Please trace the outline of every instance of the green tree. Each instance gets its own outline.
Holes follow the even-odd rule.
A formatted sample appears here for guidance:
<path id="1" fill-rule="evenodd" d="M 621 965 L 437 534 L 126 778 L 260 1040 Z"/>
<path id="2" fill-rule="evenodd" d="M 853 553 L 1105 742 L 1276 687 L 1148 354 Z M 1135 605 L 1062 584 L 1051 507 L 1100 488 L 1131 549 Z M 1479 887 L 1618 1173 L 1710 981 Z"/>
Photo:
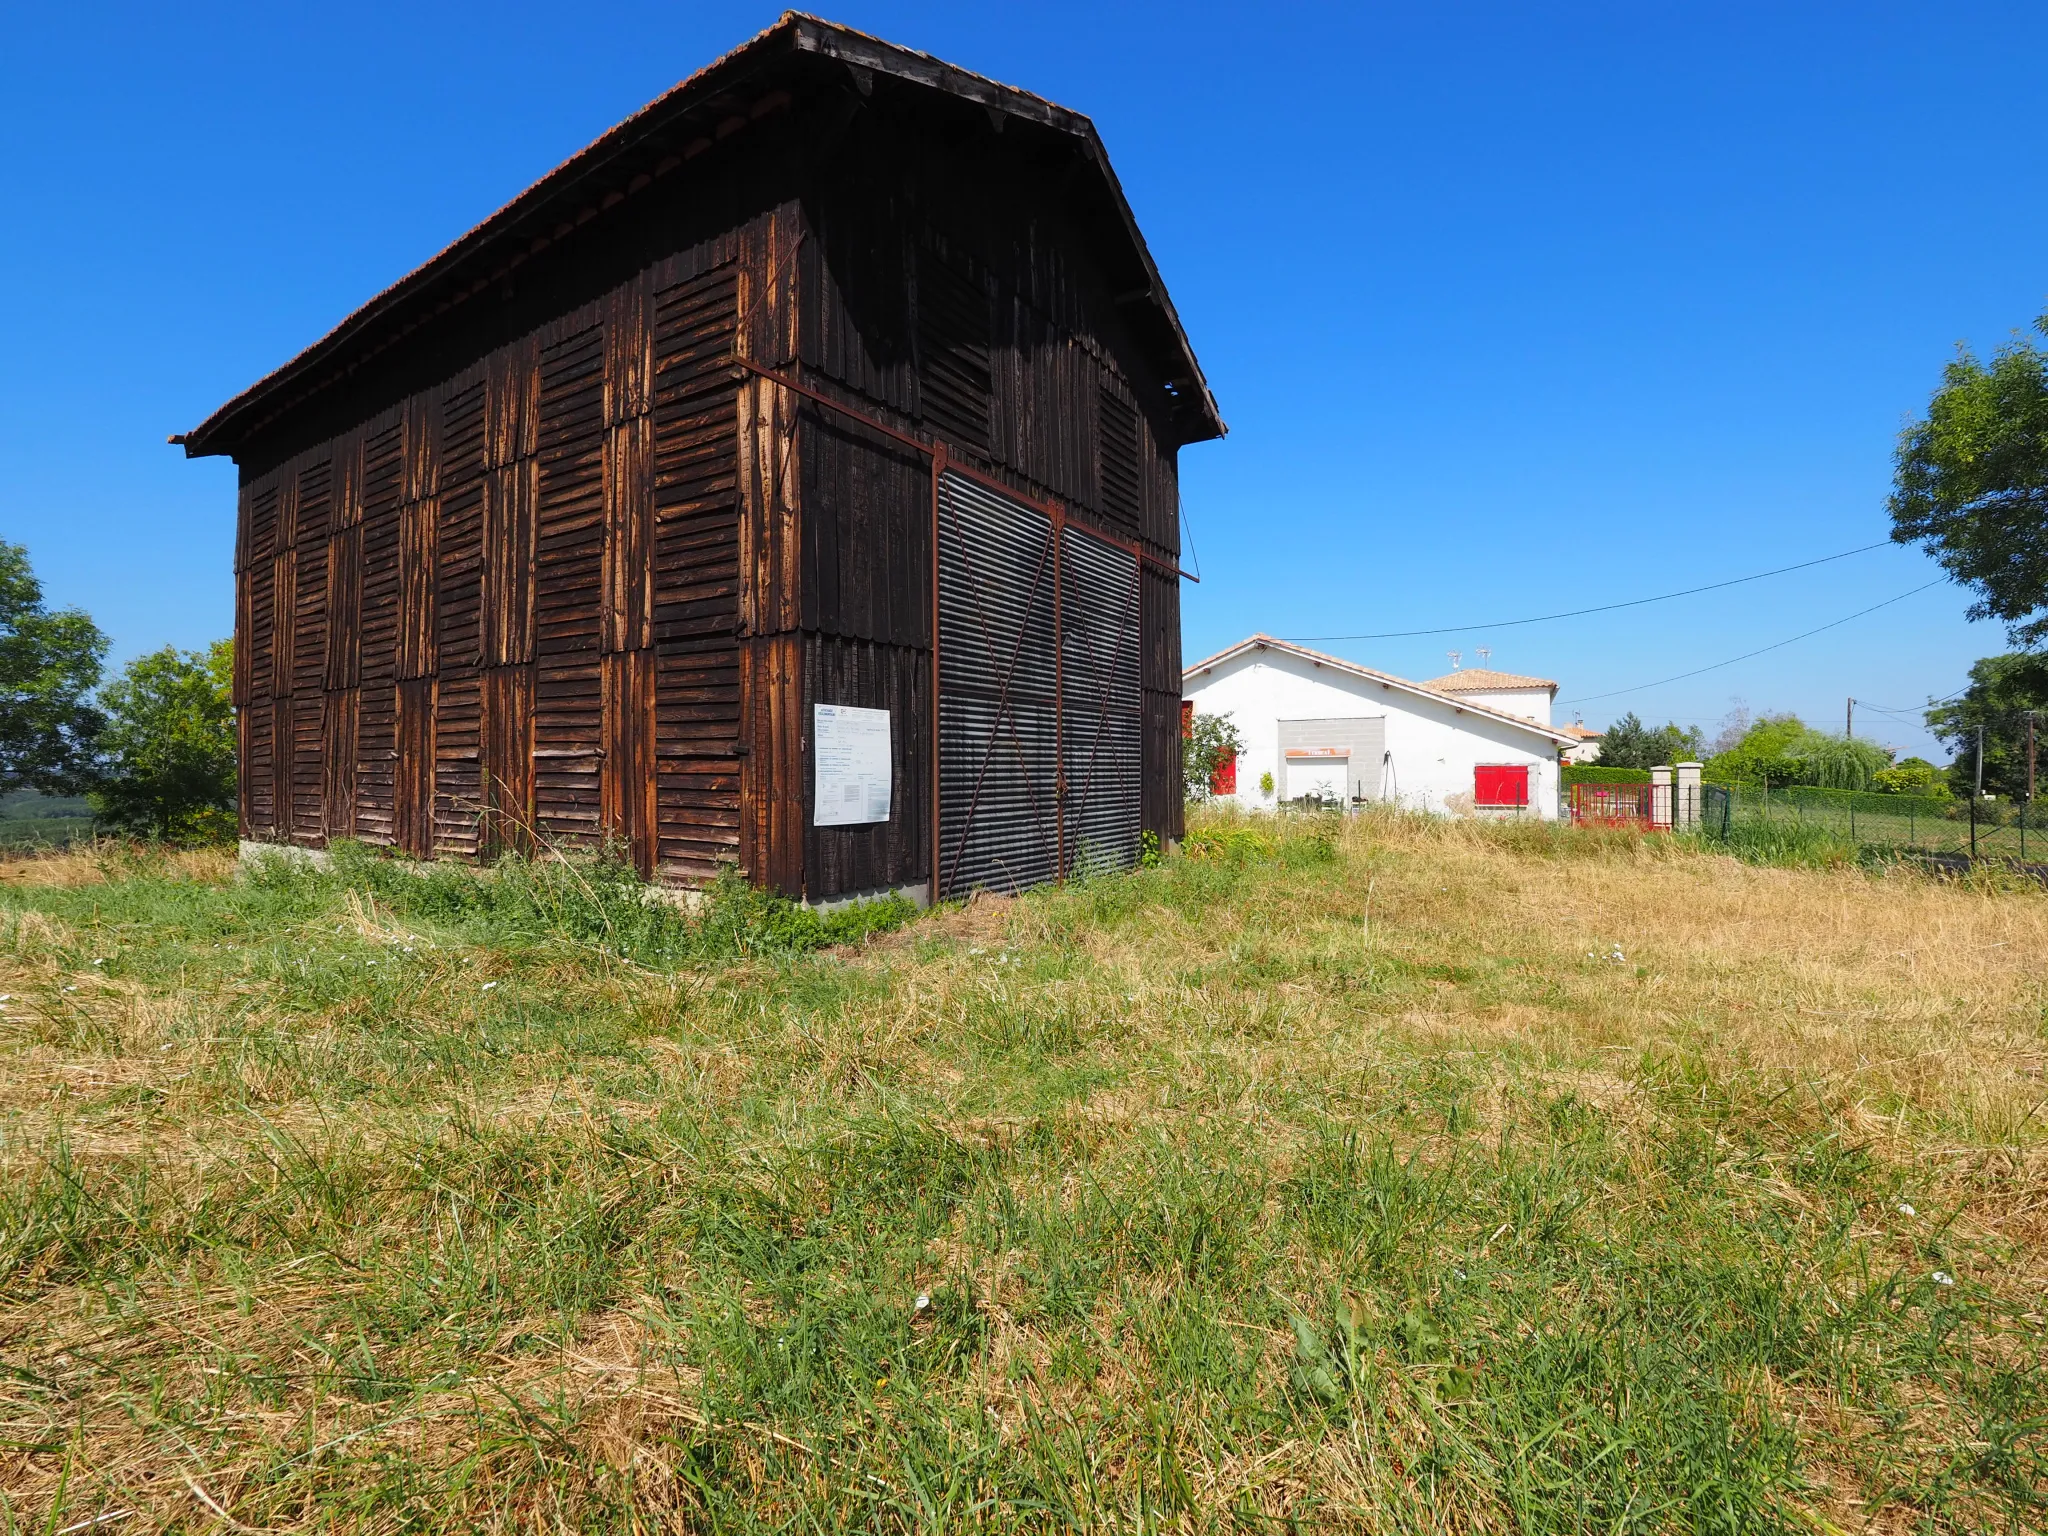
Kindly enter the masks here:
<path id="1" fill-rule="evenodd" d="M 1702 776 L 1714 782 L 1775 787 L 1799 782 L 1802 769 L 1795 755 L 1795 747 L 1811 732 L 1801 719 L 1792 714 L 1766 714 L 1749 725 L 1734 745 L 1710 758 Z"/>
<path id="2" fill-rule="evenodd" d="M 1704 738 L 1698 728 L 1682 728 L 1673 722 L 1657 728 L 1650 728 L 1631 710 L 1609 725 L 1601 735 L 1598 765 L 1602 767 L 1644 769 L 1700 759 L 1704 752 Z"/>
<path id="3" fill-rule="evenodd" d="M 1975 788 L 1978 726 L 1984 727 L 1984 790 L 2014 799 L 2026 795 L 2026 718 L 2029 711 L 2038 713 L 2037 733 L 2048 732 L 2048 654 L 2022 651 L 1979 659 L 1970 670 L 1968 687 L 1955 700 L 1928 708 L 1925 718 L 1929 730 L 1955 753 L 1948 772 L 1950 786 L 1957 795 L 1969 796 Z"/>
<path id="4" fill-rule="evenodd" d="M 203 652 L 181 652 L 171 647 L 138 658 L 100 692 L 108 720 L 99 740 L 103 751 L 102 773 L 93 795 L 96 815 L 125 830 L 169 840 L 208 841 L 231 838 L 236 826 L 236 736 L 232 694 L 232 642 L 222 639 Z"/>
<path id="5" fill-rule="evenodd" d="M 2048 638 L 2048 490 L 2048 354 L 2018 336 L 1984 364 L 1965 348 L 1949 363 L 1925 417 L 1904 430 L 1896 453 L 1894 490 L 1889 500 L 1895 542 L 1922 544 L 1954 578 L 1979 594 L 1968 616 L 2004 620 L 2015 645 L 2032 646 Z M 2035 321 L 2035 330 L 2048 335 L 2048 314 Z"/>
<path id="6" fill-rule="evenodd" d="M 1770 714 L 1757 719 L 1732 746 L 1709 759 L 1703 777 L 1712 782 L 1774 787 L 1799 785 L 1858 790 L 1873 789 L 1879 775 L 1892 768 L 1892 752 L 1871 741 L 1813 730 L 1793 714 Z"/>
<path id="7" fill-rule="evenodd" d="M 1241 737 L 1228 715 L 1196 714 L 1183 737 L 1183 762 L 1185 794 L 1190 801 L 1200 802 L 1209 799 L 1218 768 L 1238 755 L 1244 746 Z"/>
<path id="8" fill-rule="evenodd" d="M 1796 783 L 1829 788 L 1863 791 L 1873 788 L 1876 776 L 1892 767 L 1892 752 L 1868 740 L 1810 730 L 1793 744 L 1788 755 L 1797 768 Z"/>
<path id="9" fill-rule="evenodd" d="M 0 541 L 0 793 L 29 788 L 57 794 L 76 793 L 91 780 L 93 742 L 103 720 L 89 700 L 101 677 L 108 641 L 85 613 L 75 609 L 49 611 L 25 548 Z"/>

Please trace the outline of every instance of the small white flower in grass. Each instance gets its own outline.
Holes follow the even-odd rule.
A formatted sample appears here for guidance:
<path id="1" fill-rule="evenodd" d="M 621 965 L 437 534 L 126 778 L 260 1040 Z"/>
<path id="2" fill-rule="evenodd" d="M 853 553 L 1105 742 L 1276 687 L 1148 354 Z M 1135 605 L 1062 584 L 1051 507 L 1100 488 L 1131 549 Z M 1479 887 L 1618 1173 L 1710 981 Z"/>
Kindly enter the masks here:
<path id="1" fill-rule="evenodd" d="M 1897 1207 L 1898 1212 L 1908 1217 L 1917 1216 L 1916 1208 L 1909 1202 L 1900 1201 Z"/>
<path id="2" fill-rule="evenodd" d="M 107 962 L 105 958 L 95 958 L 91 963 L 94 967 L 104 966 Z"/>
<path id="3" fill-rule="evenodd" d="M 1953 1286 L 1955 1282 L 1954 1277 L 1946 1272 L 1937 1270 L 1932 1275 L 1933 1282 L 1938 1285 L 1946 1287 Z"/>
<path id="4" fill-rule="evenodd" d="M 499 984 L 496 980 L 483 984 L 481 990 L 487 992 L 496 988 Z"/>

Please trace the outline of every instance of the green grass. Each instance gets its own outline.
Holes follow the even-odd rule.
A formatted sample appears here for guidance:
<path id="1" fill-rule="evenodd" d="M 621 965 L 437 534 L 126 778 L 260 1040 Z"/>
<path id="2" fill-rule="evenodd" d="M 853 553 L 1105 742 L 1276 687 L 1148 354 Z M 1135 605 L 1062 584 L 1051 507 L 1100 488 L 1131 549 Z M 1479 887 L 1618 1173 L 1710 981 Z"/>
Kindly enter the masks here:
<path id="1" fill-rule="evenodd" d="M 104 881 L 0 889 L 6 1094 L 0 1100 L 0 1529 L 54 1531 L 120 1508 L 173 1528 L 301 1529 L 848 1530 L 2041 1530 L 2048 1505 L 2039 1206 L 2043 1126 L 1986 1062 L 2042 1059 L 2044 902 L 1833 871 L 1762 871 L 1621 835 L 1313 820 L 1210 824 L 1158 867 L 911 923 L 893 906 L 822 919 L 728 886 L 696 917 L 646 902 L 617 868 L 558 864 L 412 874 L 348 849 L 326 873 L 279 865 L 227 882 L 160 855 L 113 862 Z M 1891 982 L 1800 918 L 1817 901 L 1941 925 L 1958 956 Z M 1904 1017 L 1972 1020 L 1941 1049 L 1977 1075 L 1969 1091 L 1869 1067 Z M 1869 1013 L 1837 1057 L 1771 1045 L 1812 1007 Z M 1715 943 L 1721 902 L 1747 914 L 1743 940 Z"/>

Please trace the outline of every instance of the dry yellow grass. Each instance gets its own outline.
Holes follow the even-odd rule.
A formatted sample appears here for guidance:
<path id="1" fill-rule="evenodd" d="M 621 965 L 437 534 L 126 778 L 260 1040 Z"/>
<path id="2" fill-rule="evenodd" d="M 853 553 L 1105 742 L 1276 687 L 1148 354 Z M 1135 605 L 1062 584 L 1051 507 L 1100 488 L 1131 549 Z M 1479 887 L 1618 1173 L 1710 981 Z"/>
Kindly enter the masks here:
<path id="1" fill-rule="evenodd" d="M 1657 842 L 1389 818 L 1348 824 L 1328 857 L 1300 835 L 1261 850 L 1214 823 L 1207 852 L 1155 872 L 938 915 L 856 952 L 663 974 L 566 946 L 516 945 L 313 875 L 272 892 L 223 885 L 218 861 L 142 872 L 55 858 L 4 889 L 0 988 L 26 1000 L 0 1023 L 0 1151 L 17 1235 L 0 1243 L 0 1492 L 24 1529 L 133 1508 L 127 1529 L 1212 1527 L 1276 1518 L 1316 1529 L 1921 1529 L 2043 1529 L 2040 1403 L 2048 1204 L 2048 894 L 1895 874 L 1758 868 Z M 1334 1290 L 1360 1294 L 1370 1318 L 1331 1403 L 1308 1389 L 1291 1307 L 1329 1337 Z"/>

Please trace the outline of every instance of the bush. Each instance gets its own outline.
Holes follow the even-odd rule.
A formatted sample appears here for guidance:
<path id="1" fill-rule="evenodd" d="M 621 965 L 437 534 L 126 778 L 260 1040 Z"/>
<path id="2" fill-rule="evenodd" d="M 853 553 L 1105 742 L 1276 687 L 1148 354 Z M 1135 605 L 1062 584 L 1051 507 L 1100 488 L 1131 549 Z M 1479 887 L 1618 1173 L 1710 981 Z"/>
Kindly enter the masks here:
<path id="1" fill-rule="evenodd" d="M 1856 862 L 1858 847 L 1824 825 L 1777 820 L 1739 819 L 1732 821 L 1724 835 L 1701 834 L 1701 841 L 1708 848 L 1733 854 L 1743 861 L 1756 864 L 1799 867 L 1842 867 Z"/>
<path id="2" fill-rule="evenodd" d="M 1853 809 L 1856 813 L 1892 817 L 1915 816 L 1926 818 L 1952 817 L 1958 813 L 1958 803 L 1946 797 L 1909 795 L 1870 790 L 1847 790 L 1802 785 L 1769 791 L 1770 805 L 1801 805 L 1827 812 L 1845 815 Z M 1742 786 L 1737 789 L 1739 808 L 1761 805 L 1764 792 Z"/>
<path id="3" fill-rule="evenodd" d="M 1871 788 L 1887 794 L 1920 796 L 1946 800 L 1953 797 L 1942 769 L 1921 757 L 1911 756 L 1875 774 Z"/>
<path id="4" fill-rule="evenodd" d="M 1228 715 L 1196 714 L 1183 737 L 1184 796 L 1191 802 L 1199 803 L 1211 798 L 1220 768 L 1235 760 L 1243 748 L 1242 738 Z"/>
<path id="5" fill-rule="evenodd" d="M 1567 789 L 1574 784 L 1647 784 L 1652 781 L 1649 769 L 1570 764 L 1562 767 L 1561 782 Z"/>

